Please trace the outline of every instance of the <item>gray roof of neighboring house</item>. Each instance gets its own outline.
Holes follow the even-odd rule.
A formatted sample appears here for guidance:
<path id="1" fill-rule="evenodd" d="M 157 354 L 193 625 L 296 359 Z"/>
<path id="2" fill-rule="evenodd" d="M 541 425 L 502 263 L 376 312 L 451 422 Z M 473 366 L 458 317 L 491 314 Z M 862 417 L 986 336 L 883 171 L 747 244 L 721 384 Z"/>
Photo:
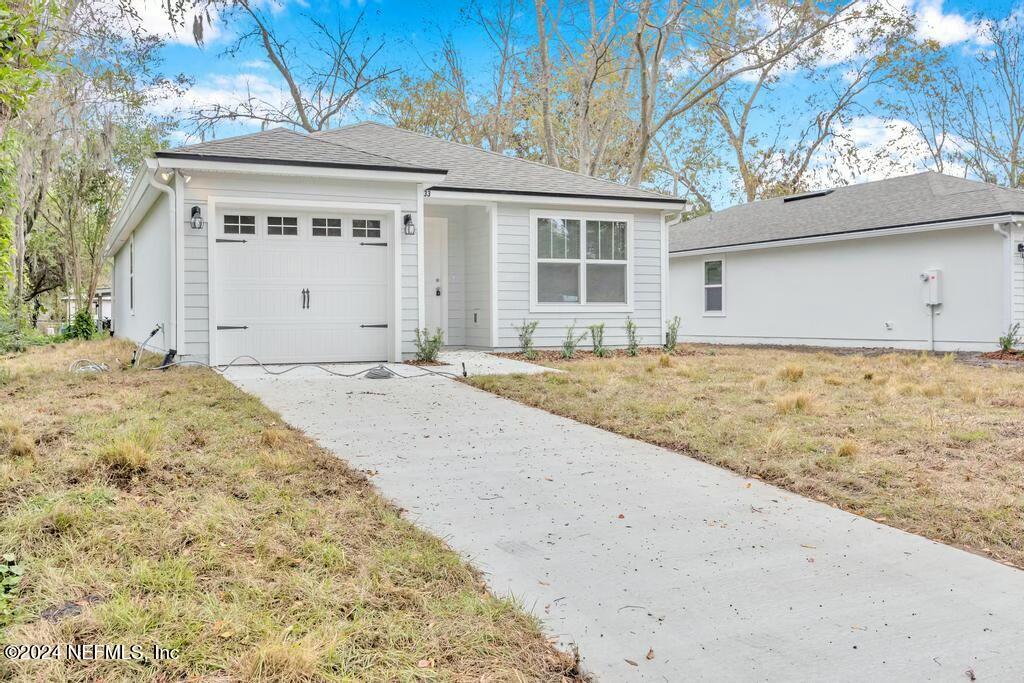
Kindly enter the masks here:
<path id="1" fill-rule="evenodd" d="M 449 170 L 445 180 L 433 186 L 438 189 L 456 191 L 571 196 L 682 203 L 683 199 L 627 186 L 618 183 L 557 168 L 541 163 L 521 159 L 373 122 L 364 122 L 314 134 L 316 138 L 328 140 L 357 148 L 390 155 L 416 163 L 440 165 Z"/>
<path id="2" fill-rule="evenodd" d="M 393 158 L 382 154 L 365 151 L 282 128 L 276 128 L 256 133 L 205 142 L 173 149 L 155 152 L 157 157 L 199 160 L 295 165 L 420 173 L 444 173 L 445 169 L 434 166 L 422 166 Z"/>
<path id="3" fill-rule="evenodd" d="M 670 235 L 670 252 L 681 252 L 865 231 L 963 219 L 992 217 L 1013 213 L 1024 213 L 1024 192 L 929 171 L 912 175 L 836 188 L 827 191 L 752 202 L 705 215 L 673 226 Z"/>

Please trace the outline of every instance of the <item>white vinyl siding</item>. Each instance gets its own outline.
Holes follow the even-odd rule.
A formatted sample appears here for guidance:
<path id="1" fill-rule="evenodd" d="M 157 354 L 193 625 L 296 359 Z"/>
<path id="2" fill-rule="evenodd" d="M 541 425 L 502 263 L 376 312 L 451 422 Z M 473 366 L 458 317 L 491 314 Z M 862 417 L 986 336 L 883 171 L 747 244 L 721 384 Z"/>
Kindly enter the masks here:
<path id="1" fill-rule="evenodd" d="M 147 347 L 164 353 L 173 343 L 169 334 L 172 328 L 171 293 L 172 276 L 170 254 L 174 249 L 169 228 L 170 216 L 170 204 L 166 195 L 161 193 L 115 256 L 113 289 L 117 294 L 113 303 L 113 322 L 115 335 L 137 342 L 143 341 L 158 324 L 162 327 Z"/>
<path id="2" fill-rule="evenodd" d="M 531 310 L 531 275 L 531 231 L 536 229 L 531 217 L 531 208 L 534 215 L 591 216 L 602 219 L 601 211 L 582 211 L 578 208 L 565 207 L 539 208 L 523 204 L 499 203 L 498 208 L 497 280 L 498 284 L 498 347 L 507 350 L 517 348 L 518 342 L 513 325 L 519 325 L 524 320 L 537 320 L 539 324 L 534 337 L 535 346 L 553 348 L 561 344 L 569 325 L 575 324 L 579 331 L 590 324 L 605 323 L 605 343 L 610 346 L 623 346 L 626 342 L 624 324 L 628 315 L 637 323 L 641 344 L 652 345 L 661 343 L 662 314 L 661 303 L 662 224 L 660 210 L 631 209 L 629 215 L 631 222 L 627 252 L 631 262 L 632 311 L 615 304 L 580 305 L 572 311 L 566 304 L 553 311 Z"/>
<path id="3" fill-rule="evenodd" d="M 767 344 L 799 344 L 821 346 L 927 349 L 929 345 L 930 312 L 923 302 L 921 273 L 932 268 L 942 270 L 943 302 L 934 315 L 936 351 L 994 350 L 998 336 L 1005 330 L 1007 315 L 1006 239 L 987 225 L 983 226 L 841 240 L 824 243 L 731 251 L 724 255 L 675 256 L 671 258 L 669 315 L 681 316 L 680 340 L 720 343 Z M 725 305 L 727 316 L 704 315 L 704 261 L 724 259 Z"/>

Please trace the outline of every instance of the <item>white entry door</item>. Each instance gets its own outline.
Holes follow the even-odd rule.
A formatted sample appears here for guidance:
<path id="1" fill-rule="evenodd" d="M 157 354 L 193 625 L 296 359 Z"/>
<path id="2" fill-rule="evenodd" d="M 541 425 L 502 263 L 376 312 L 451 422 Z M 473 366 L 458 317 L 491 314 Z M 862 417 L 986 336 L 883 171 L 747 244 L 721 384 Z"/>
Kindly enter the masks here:
<path id="1" fill-rule="evenodd" d="M 215 251 L 216 304 L 214 309 L 217 363 L 225 363 L 244 354 L 265 363 L 378 361 L 388 358 L 389 244 L 386 218 L 371 216 L 352 217 L 326 213 L 299 214 L 288 210 L 257 211 L 226 209 L 217 216 Z"/>
<path id="2" fill-rule="evenodd" d="M 447 342 L 448 294 L 447 270 L 448 262 L 447 256 L 448 242 L 448 222 L 446 218 L 427 217 L 425 221 L 424 234 L 424 247 L 425 325 L 431 335 L 439 327 L 444 333 Z"/>

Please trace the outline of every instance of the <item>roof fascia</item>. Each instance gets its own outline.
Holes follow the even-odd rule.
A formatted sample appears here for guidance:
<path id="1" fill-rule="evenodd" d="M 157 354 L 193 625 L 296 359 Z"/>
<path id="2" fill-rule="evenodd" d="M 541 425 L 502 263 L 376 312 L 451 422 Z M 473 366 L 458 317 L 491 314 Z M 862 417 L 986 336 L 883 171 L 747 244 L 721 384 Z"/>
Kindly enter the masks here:
<path id="1" fill-rule="evenodd" d="M 161 155 L 156 159 L 159 168 L 185 170 L 272 175 L 357 179 L 367 179 L 397 182 L 441 182 L 446 176 L 446 171 L 438 169 L 413 170 L 407 169 L 380 169 L 373 167 L 361 167 L 357 165 L 326 165 L 311 163 L 295 163 L 252 160 L 197 158 L 198 155 L 185 156 L 181 155 L 176 157 Z"/>
<path id="2" fill-rule="evenodd" d="M 632 198 L 593 197 L 576 195 L 511 193 L 480 191 L 452 190 L 434 187 L 427 190 L 429 194 L 425 199 L 426 204 L 446 204 L 451 205 L 474 204 L 513 203 L 535 205 L 628 208 L 657 210 L 664 209 L 686 211 L 688 205 L 685 200 L 656 199 L 647 200 Z"/>

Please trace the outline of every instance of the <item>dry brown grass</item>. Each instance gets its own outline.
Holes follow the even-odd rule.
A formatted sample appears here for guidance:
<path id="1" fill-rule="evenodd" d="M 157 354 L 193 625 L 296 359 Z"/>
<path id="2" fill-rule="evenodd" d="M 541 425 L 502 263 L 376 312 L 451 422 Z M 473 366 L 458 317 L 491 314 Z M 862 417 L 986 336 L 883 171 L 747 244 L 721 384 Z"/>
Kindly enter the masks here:
<path id="1" fill-rule="evenodd" d="M 561 680 L 575 677 L 573 662 L 552 649 L 534 621 L 513 602 L 490 596 L 478 575 L 438 539 L 417 529 L 377 494 L 365 478 L 288 426 L 260 403 L 208 370 L 116 370 L 102 375 L 66 373 L 70 360 L 88 356 L 116 368 L 131 355 L 130 346 L 108 341 L 63 345 L 0 361 L 9 380 L 0 391 L 0 481 L 0 553 L 14 553 L 25 570 L 12 617 L 0 616 L 0 639 L 5 643 L 134 643 L 179 648 L 179 658 L 160 662 L 14 662 L 0 658 L 0 680 L 135 681 Z M 22 437 L 34 444 L 35 458 L 10 457 L 11 444 Z"/>
<path id="2" fill-rule="evenodd" d="M 688 346 L 673 359 L 675 367 L 666 368 L 638 358 L 593 359 L 553 365 L 565 370 L 566 374 L 475 378 L 470 381 L 482 388 L 600 427 L 659 444 L 919 534 L 1024 566 L 1024 430 L 1020 429 L 1024 402 L 1024 367 L 979 367 L 955 362 L 954 358 L 901 353 L 872 356 L 770 349 Z"/>

